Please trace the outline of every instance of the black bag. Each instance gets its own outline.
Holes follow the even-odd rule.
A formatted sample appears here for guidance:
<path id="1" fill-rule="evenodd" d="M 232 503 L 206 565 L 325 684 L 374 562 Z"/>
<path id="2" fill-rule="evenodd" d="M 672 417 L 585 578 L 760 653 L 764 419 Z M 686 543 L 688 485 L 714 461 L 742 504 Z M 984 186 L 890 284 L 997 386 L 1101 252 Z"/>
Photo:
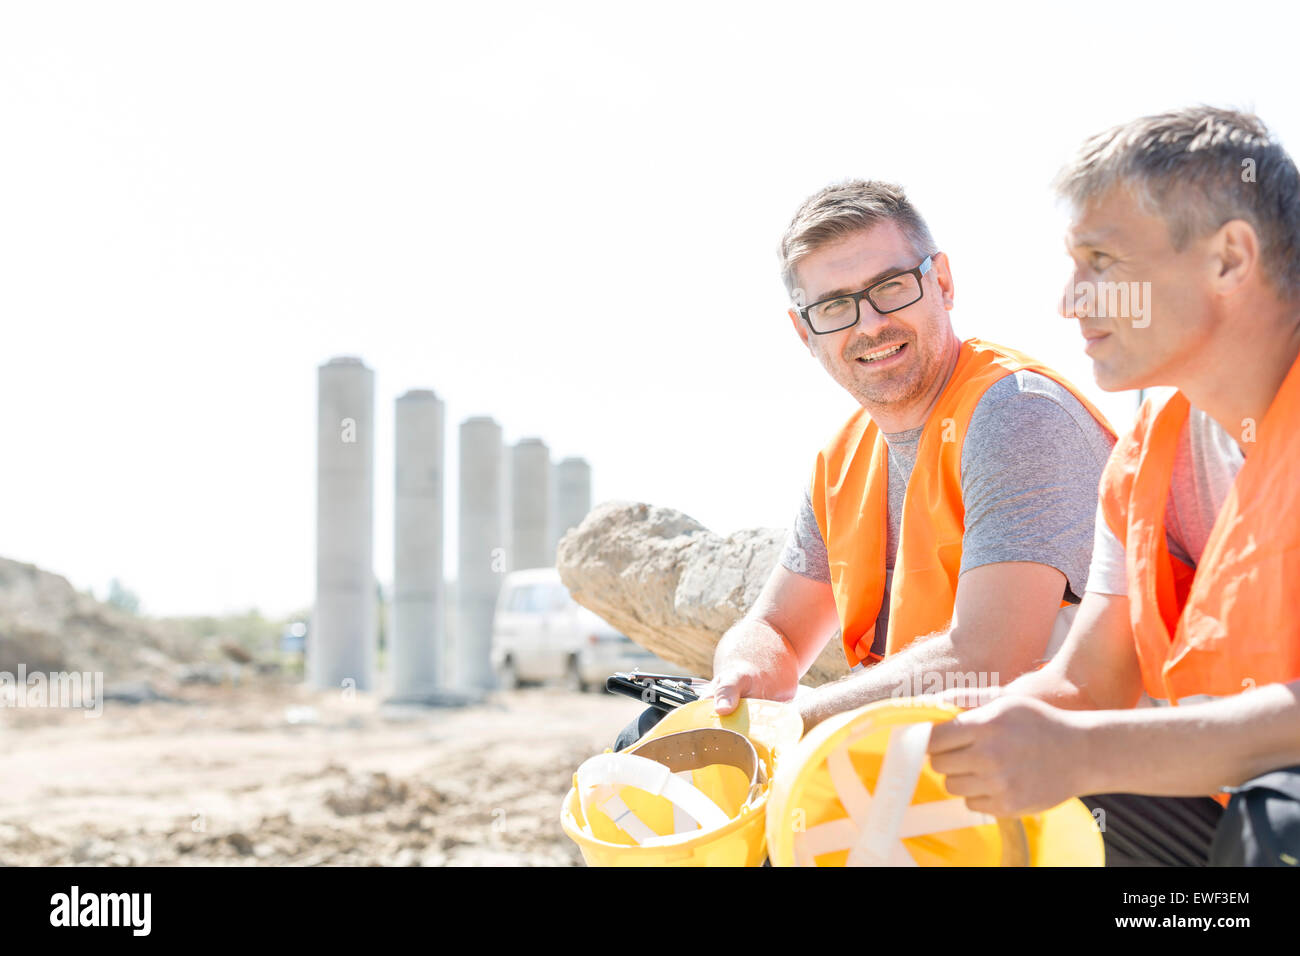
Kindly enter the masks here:
<path id="1" fill-rule="evenodd" d="M 1273 771 L 1247 781 L 1239 787 L 1224 789 L 1233 795 L 1216 830 L 1210 853 L 1210 866 L 1283 866 L 1300 867 L 1300 766 Z"/>

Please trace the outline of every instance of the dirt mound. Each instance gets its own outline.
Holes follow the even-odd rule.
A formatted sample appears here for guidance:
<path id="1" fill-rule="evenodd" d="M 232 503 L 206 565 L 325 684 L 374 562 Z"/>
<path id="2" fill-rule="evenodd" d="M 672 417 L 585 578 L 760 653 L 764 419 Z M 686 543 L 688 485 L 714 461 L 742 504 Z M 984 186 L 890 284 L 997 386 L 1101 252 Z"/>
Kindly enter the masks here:
<path id="1" fill-rule="evenodd" d="M 0 557 L 0 671 L 15 673 L 22 664 L 28 672 L 103 672 L 106 684 L 129 680 L 178 680 L 184 668 L 211 658 L 210 650 L 172 625 L 135 616 L 77 591 L 65 578 L 34 566 Z"/>

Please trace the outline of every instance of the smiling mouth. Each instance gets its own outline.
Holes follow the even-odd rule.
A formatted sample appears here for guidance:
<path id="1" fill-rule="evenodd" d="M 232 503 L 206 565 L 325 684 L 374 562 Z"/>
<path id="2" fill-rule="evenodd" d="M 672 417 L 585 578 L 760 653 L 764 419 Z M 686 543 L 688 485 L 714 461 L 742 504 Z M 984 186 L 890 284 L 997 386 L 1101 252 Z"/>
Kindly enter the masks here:
<path id="1" fill-rule="evenodd" d="M 888 358 L 895 355 L 905 347 L 907 343 L 903 342 L 856 358 L 855 361 L 865 364 L 868 364 Z"/>

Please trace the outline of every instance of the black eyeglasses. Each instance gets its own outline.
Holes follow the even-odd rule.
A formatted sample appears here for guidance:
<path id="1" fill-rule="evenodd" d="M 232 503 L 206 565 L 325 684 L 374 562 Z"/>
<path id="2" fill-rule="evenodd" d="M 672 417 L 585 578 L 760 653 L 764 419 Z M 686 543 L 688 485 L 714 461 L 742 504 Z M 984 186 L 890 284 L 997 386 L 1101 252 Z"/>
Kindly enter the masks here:
<path id="1" fill-rule="evenodd" d="M 860 318 L 860 300 L 865 297 L 878 314 L 889 314 L 913 304 L 923 297 L 922 277 L 932 268 L 932 256 L 927 255 L 916 268 L 881 279 L 862 291 L 825 299 L 798 310 L 812 332 L 819 335 L 840 331 L 856 324 Z"/>

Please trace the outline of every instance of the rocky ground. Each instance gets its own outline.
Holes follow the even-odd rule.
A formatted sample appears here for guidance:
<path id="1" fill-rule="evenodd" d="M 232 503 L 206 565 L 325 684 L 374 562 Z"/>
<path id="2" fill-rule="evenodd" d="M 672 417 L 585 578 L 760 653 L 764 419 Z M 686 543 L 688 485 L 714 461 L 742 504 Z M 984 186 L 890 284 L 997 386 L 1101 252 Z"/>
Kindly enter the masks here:
<path id="1" fill-rule="evenodd" d="M 281 679 L 250 677 L 237 684 L 187 686 L 177 701 L 106 702 L 102 715 L 88 718 L 78 710 L 0 707 L 0 865 L 581 865 L 580 853 L 558 827 L 559 806 L 578 763 L 608 746 L 620 728 L 639 712 L 639 703 L 622 698 L 538 688 L 495 694 L 483 705 L 454 709 L 393 709 L 366 695 L 314 691 Z"/>
<path id="2" fill-rule="evenodd" d="M 579 763 L 609 746 L 618 731 L 640 712 L 640 703 L 619 697 L 530 689 L 494 695 L 484 704 L 458 709 L 393 709 L 370 696 L 308 690 L 268 639 L 235 621 L 213 620 L 211 626 L 141 617 L 77 591 L 60 575 L 0 557 L 0 864 L 214 865 L 573 865 L 582 859 L 558 826 L 559 807 Z M 708 676 L 716 640 L 754 601 L 779 553 L 783 532 L 762 528 L 720 537 L 682 513 L 633 502 L 608 502 L 594 509 L 559 545 L 558 570 L 577 600 L 684 672 Z M 103 678 L 103 713 L 16 706 L 19 667 L 31 672 L 94 672 Z M 834 640 L 807 676 L 813 684 L 841 675 L 845 664 Z"/>

